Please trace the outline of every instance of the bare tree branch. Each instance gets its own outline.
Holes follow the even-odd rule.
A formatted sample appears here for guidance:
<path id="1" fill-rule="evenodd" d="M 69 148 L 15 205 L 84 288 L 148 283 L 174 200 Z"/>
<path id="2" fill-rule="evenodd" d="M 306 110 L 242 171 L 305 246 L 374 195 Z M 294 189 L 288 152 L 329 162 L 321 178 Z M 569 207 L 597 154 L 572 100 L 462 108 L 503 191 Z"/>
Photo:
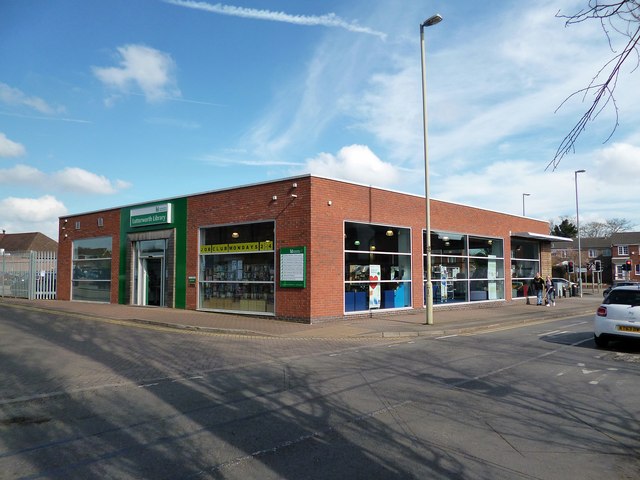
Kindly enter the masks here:
<path id="1" fill-rule="evenodd" d="M 640 0 L 624 0 L 616 2 L 602 3 L 598 0 L 589 0 L 588 7 L 573 15 L 563 15 L 558 12 L 555 17 L 566 19 L 565 26 L 579 23 L 595 19 L 599 21 L 608 40 L 610 48 L 614 52 L 609 28 L 621 35 L 629 38 L 628 42 L 622 51 L 607 62 L 597 73 L 586 88 L 573 93 L 561 103 L 556 112 L 569 100 L 575 96 L 582 94 L 584 101 L 589 93 L 593 92 L 594 99 L 590 107 L 561 142 L 553 158 L 547 165 L 545 170 L 551 168 L 555 170 L 566 155 L 571 152 L 575 152 L 575 145 L 579 137 L 587 127 L 588 122 L 593 121 L 608 105 L 612 104 L 615 112 L 615 123 L 611 132 L 603 143 L 607 142 L 614 134 L 619 124 L 618 108 L 615 100 L 614 93 L 622 65 L 627 61 L 633 52 L 636 57 L 636 63 L 631 72 L 636 70 L 640 64 Z M 596 84 L 597 79 L 610 68 L 610 72 L 604 82 Z M 618 26 L 623 24 L 625 28 Z"/>

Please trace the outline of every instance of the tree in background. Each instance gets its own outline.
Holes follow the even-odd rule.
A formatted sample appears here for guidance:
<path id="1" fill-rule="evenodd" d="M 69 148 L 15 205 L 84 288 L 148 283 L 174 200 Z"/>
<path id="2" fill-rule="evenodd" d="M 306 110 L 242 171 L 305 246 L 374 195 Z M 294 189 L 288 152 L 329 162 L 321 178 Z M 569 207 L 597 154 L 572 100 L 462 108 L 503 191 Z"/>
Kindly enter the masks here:
<path id="1" fill-rule="evenodd" d="M 595 119 L 604 108 L 610 105 L 614 108 L 616 119 L 615 124 L 611 133 L 605 142 L 609 140 L 619 124 L 618 117 L 618 108 L 615 100 L 614 93 L 621 67 L 630 58 L 635 63 L 633 70 L 637 69 L 640 64 L 640 0 L 628 0 L 604 2 L 600 0 L 588 0 L 587 7 L 572 15 L 556 14 L 556 17 L 566 19 L 565 26 L 592 20 L 600 22 L 614 56 L 598 71 L 587 87 L 574 93 L 567 98 L 563 104 L 571 98 L 578 95 L 594 94 L 594 99 L 591 106 L 561 142 L 552 160 L 547 164 L 547 169 L 551 167 L 555 170 L 564 156 L 568 153 L 575 150 L 575 144 L 579 136 L 585 129 L 588 122 Z M 627 45 L 617 54 L 612 45 L 612 33 L 627 38 Z"/>
<path id="2" fill-rule="evenodd" d="M 550 233 L 556 236 L 568 238 L 574 238 L 577 236 L 578 230 L 576 226 L 572 223 L 571 223 L 567 217 L 563 217 L 560 224 L 553 224 L 553 222 L 550 222 Z"/>
<path id="3" fill-rule="evenodd" d="M 615 233 L 627 231 L 632 227 L 631 223 L 629 220 L 622 218 L 612 218 L 614 219 L 609 219 L 604 222 L 589 222 L 580 226 L 580 231 L 581 237 L 608 237 Z"/>

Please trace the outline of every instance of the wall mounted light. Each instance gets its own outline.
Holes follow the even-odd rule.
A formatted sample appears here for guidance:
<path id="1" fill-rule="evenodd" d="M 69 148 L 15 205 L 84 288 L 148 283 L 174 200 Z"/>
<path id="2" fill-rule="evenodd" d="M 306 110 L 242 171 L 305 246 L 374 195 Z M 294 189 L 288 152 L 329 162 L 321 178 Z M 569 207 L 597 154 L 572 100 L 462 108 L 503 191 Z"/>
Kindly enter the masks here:
<path id="1" fill-rule="evenodd" d="M 371 245 L 370 248 L 371 251 L 375 251 L 376 249 L 375 245 Z"/>
<path id="2" fill-rule="evenodd" d="M 240 236 L 238 232 L 232 232 L 231 236 L 233 237 L 231 238 L 239 238 L 239 236 Z"/>
<path id="3" fill-rule="evenodd" d="M 359 246 L 360 245 L 360 241 L 359 240 L 355 240 L 354 243 L 355 246 Z"/>
<path id="4" fill-rule="evenodd" d="M 386 231 L 386 236 L 391 237 L 395 234 L 394 233 L 393 230 L 390 229 Z"/>
<path id="5" fill-rule="evenodd" d="M 293 198 L 297 198 L 297 195 L 295 194 L 291 194 L 292 199 Z"/>
<path id="6" fill-rule="evenodd" d="M 298 187 L 297 183 L 294 182 L 292 185 L 292 188 L 297 188 Z"/>
<path id="7" fill-rule="evenodd" d="M 272 196 L 272 201 L 276 201 L 277 200 L 277 196 L 275 195 Z"/>

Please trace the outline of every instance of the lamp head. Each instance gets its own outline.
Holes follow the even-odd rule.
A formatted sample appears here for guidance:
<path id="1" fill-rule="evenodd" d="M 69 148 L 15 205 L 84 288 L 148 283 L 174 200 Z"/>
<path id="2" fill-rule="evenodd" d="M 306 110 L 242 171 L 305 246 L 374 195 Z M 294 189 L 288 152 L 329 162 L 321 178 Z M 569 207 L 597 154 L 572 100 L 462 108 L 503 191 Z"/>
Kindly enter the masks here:
<path id="1" fill-rule="evenodd" d="M 435 14 L 424 21 L 421 25 L 421 27 L 427 27 L 432 26 L 442 21 L 443 17 L 439 14 Z"/>

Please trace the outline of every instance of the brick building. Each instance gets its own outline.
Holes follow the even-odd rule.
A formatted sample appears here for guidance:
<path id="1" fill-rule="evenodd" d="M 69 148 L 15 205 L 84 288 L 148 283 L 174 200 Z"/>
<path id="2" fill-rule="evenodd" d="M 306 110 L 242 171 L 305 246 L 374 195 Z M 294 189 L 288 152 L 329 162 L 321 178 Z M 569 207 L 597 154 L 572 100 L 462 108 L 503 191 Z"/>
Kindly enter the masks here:
<path id="1" fill-rule="evenodd" d="M 424 309 L 425 221 L 425 198 L 312 175 L 306 175 L 281 180 L 232 188 L 60 218 L 58 265 L 58 299 L 76 300 L 254 314 L 304 322 L 314 322 L 379 311 Z M 562 239 L 548 235 L 548 222 L 441 201 L 431 200 L 432 279 L 435 308 L 503 302 L 526 295 L 526 288 L 536 271 L 551 275 L 550 242 Z"/>

